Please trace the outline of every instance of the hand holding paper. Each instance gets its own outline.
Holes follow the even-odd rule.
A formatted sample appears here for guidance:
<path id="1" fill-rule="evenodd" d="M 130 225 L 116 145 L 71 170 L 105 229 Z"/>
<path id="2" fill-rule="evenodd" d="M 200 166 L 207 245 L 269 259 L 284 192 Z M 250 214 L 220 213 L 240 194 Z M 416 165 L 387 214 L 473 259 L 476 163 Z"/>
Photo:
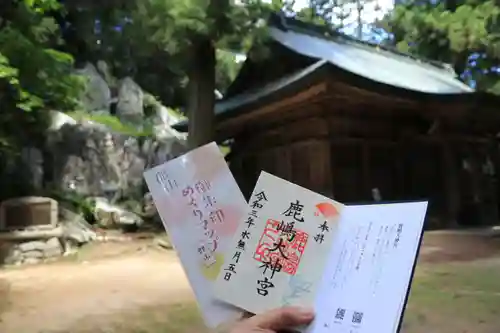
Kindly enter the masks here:
<path id="1" fill-rule="evenodd" d="M 301 329 L 308 333 L 395 333 L 399 328 L 421 239 L 427 206 L 427 202 L 361 205 L 344 205 L 265 172 L 261 173 L 250 200 L 246 203 L 216 144 L 212 143 L 146 172 L 145 177 L 160 215 L 180 258 L 208 326 L 214 327 L 240 317 L 244 310 L 263 316 L 246 322 L 253 322 L 284 306 L 298 305 L 315 307 L 316 316 L 312 324 Z"/>
<path id="2" fill-rule="evenodd" d="M 237 324 L 229 333 L 243 333 L 282 332 L 283 330 L 296 328 L 298 326 L 306 325 L 310 324 L 314 317 L 314 312 L 310 309 L 295 307 L 286 307 L 282 308 L 276 309 L 269 312 L 246 319 Z"/>
<path id="3" fill-rule="evenodd" d="M 261 314 L 286 305 L 314 306 L 317 315 L 313 324 L 301 330 L 311 333 L 362 333 L 393 333 L 397 331 L 406 299 L 420 241 L 428 202 L 419 202 L 345 206 L 262 171 L 249 203 L 247 213 L 240 225 L 226 258 L 233 258 L 224 267 L 215 284 L 215 293 L 222 300 L 251 312 Z"/>

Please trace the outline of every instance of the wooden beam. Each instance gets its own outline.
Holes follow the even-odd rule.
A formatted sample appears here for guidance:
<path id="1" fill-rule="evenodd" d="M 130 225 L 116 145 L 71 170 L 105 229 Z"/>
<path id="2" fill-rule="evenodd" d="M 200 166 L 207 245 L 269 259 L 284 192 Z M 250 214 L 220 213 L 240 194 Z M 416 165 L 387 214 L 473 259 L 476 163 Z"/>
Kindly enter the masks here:
<path id="1" fill-rule="evenodd" d="M 301 103 L 308 102 L 315 97 L 323 94 L 326 90 L 326 83 L 322 82 L 311 87 L 295 95 L 288 97 L 267 105 L 255 110 L 252 110 L 242 115 L 222 121 L 218 124 L 217 128 L 220 137 L 226 137 L 225 133 L 230 132 L 234 132 L 234 127 L 239 127 L 248 126 L 252 124 L 263 117 L 269 117 L 272 113 L 276 113 L 276 116 L 282 116 L 295 106 Z"/>
<path id="2" fill-rule="evenodd" d="M 300 103 L 295 104 L 284 112 L 280 112 L 272 113 L 267 116 L 256 119 L 255 121 L 243 123 L 228 128 L 223 132 L 219 131 L 218 136 L 219 140 L 229 138 L 233 138 L 239 140 L 246 140 L 246 138 L 255 136 L 255 133 L 263 133 L 282 129 L 289 124 L 301 121 L 303 124 L 308 122 L 312 118 L 321 118 L 322 110 L 322 102 L 325 96 L 315 96 L 310 99 Z"/>
<path id="3" fill-rule="evenodd" d="M 329 95 L 333 96 L 337 95 L 344 96 L 352 100 L 355 100 L 359 102 L 364 100 L 372 103 L 375 102 L 378 104 L 382 103 L 386 103 L 402 105 L 413 108 L 419 103 L 413 100 L 409 100 L 401 97 L 393 96 L 388 96 L 379 94 L 375 92 L 359 88 L 338 80 L 330 80 L 328 83 L 328 91 Z"/>

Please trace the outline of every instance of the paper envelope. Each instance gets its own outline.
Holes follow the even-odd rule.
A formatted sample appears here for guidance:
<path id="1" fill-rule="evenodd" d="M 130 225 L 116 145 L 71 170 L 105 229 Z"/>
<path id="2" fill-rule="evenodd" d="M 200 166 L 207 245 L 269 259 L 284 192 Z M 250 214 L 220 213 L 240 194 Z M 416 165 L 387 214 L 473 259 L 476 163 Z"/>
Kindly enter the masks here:
<path id="1" fill-rule="evenodd" d="M 205 322 L 211 328 L 241 316 L 239 309 L 219 301 L 213 296 L 212 287 L 226 259 L 224 255 L 232 244 L 232 240 L 247 209 L 247 203 L 231 173 L 216 143 L 211 143 L 147 171 L 144 176 L 160 216 L 183 266 L 185 272 L 196 297 Z"/>

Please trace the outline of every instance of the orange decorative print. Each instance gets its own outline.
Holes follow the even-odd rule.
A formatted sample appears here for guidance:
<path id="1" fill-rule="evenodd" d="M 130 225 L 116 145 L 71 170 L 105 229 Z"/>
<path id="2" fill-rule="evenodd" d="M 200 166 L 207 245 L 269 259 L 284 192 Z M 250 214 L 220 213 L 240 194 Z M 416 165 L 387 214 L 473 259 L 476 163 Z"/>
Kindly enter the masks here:
<path id="1" fill-rule="evenodd" d="M 280 266 L 280 271 L 291 275 L 295 275 L 299 266 L 301 258 L 304 252 L 309 236 L 306 232 L 296 229 L 293 230 L 293 234 L 287 233 L 280 230 L 280 221 L 269 219 L 266 224 L 263 233 L 260 238 L 254 255 L 254 259 L 263 263 L 274 263 Z"/>
<path id="2" fill-rule="evenodd" d="M 325 202 L 323 203 L 317 204 L 316 206 L 323 216 L 324 217 L 328 219 L 337 216 L 339 213 L 337 209 L 334 205 L 330 203 Z"/>

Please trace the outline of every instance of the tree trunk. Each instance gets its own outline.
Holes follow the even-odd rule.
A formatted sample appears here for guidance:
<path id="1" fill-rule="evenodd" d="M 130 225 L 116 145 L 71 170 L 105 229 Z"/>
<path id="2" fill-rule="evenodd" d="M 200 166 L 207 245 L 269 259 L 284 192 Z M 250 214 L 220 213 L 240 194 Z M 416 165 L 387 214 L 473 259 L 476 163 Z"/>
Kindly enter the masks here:
<path id="1" fill-rule="evenodd" d="M 208 143 L 214 139 L 215 129 L 214 130 L 215 76 L 215 67 L 216 63 L 215 52 L 215 48 L 210 38 L 197 38 L 193 44 L 193 48 L 191 52 L 192 57 L 188 72 L 189 81 L 188 86 L 188 95 L 187 102 L 189 123 L 188 134 L 188 143 L 189 149 L 193 149 Z"/>
<path id="2" fill-rule="evenodd" d="M 216 76 L 215 68 L 216 64 L 216 49 L 213 41 L 218 39 L 222 36 L 229 25 L 229 21 L 226 16 L 230 6 L 229 0 L 210 0 L 207 9 L 207 16 L 213 20 L 213 26 L 208 36 L 195 36 L 192 41 L 191 59 L 188 74 L 189 81 L 188 86 L 188 102 L 187 100 L 189 122 L 188 131 L 188 143 L 189 149 L 193 149 L 210 142 L 214 140 L 215 131 L 214 106 L 215 102 Z"/>

